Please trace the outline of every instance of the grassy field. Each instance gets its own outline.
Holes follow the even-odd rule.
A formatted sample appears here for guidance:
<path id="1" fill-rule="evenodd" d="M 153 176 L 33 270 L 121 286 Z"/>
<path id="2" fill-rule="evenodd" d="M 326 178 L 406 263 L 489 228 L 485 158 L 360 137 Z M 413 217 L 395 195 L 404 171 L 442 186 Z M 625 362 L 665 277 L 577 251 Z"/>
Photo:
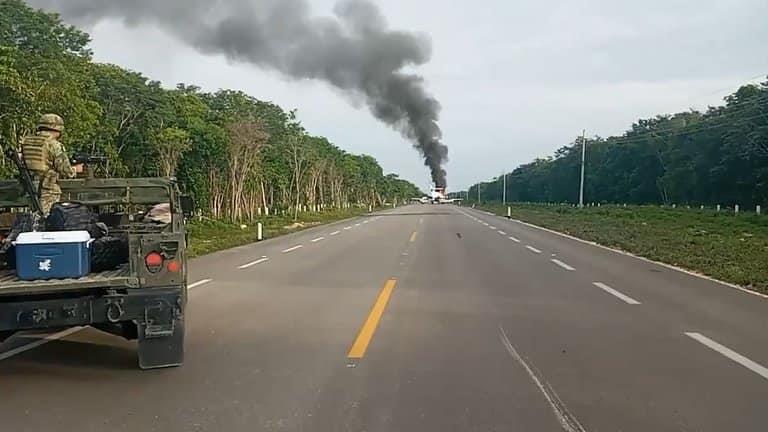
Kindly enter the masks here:
<path id="1" fill-rule="evenodd" d="M 201 221 L 193 221 L 188 224 L 187 228 L 190 234 L 190 240 L 189 251 L 190 257 L 198 256 L 250 243 L 257 241 L 257 223 L 243 225 L 205 219 Z M 298 220 L 294 220 L 292 216 L 276 216 L 264 217 L 261 221 L 263 225 L 263 234 L 265 238 L 270 238 L 301 230 L 322 224 L 357 216 L 367 213 L 367 209 L 359 208 L 318 212 L 301 213 Z"/>
<path id="2" fill-rule="evenodd" d="M 591 207 L 580 209 L 565 206 L 513 205 L 512 217 L 520 220 L 633 253 L 644 257 L 678 266 L 752 289 L 759 292 L 768 293 L 768 216 L 752 214 L 735 214 L 708 210 L 675 209 L 646 206 L 617 207 L 613 206 Z M 500 215 L 506 215 L 506 207 L 489 205 L 485 209 Z"/>

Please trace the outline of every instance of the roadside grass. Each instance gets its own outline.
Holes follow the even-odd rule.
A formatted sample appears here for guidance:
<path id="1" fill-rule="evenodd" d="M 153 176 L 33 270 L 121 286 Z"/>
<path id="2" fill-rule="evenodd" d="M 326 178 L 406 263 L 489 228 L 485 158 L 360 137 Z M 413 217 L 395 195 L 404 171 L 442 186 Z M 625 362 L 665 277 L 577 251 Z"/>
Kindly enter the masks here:
<path id="1" fill-rule="evenodd" d="M 189 237 L 188 256 L 193 257 L 198 256 L 251 243 L 258 241 L 257 222 L 261 222 L 263 226 L 263 237 L 267 239 L 313 227 L 319 225 L 362 215 L 367 213 L 367 208 L 352 208 L 348 209 L 300 213 L 298 220 L 288 215 L 271 216 L 249 223 L 240 224 L 208 219 L 190 221 L 187 226 Z"/>
<path id="2" fill-rule="evenodd" d="M 612 206 L 590 207 L 582 209 L 566 206 L 524 205 L 512 205 L 512 217 L 517 219 L 648 258 L 677 266 L 764 293 L 768 293 L 768 216 L 745 213 L 737 215 L 723 211 L 661 208 L 654 206 L 636 206 L 624 207 Z M 506 207 L 501 205 L 485 205 L 485 209 L 499 215 L 506 215 Z"/>

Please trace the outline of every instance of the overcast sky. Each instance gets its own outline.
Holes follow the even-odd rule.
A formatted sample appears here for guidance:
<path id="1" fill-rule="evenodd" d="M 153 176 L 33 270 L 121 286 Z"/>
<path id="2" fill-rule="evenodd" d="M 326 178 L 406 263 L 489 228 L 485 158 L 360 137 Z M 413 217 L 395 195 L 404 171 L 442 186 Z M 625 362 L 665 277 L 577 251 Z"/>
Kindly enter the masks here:
<path id="1" fill-rule="evenodd" d="M 648 0 L 644 1 L 596 0 L 467 0 L 382 0 L 377 2 L 393 28 L 425 33 L 433 40 L 433 61 L 415 70 L 426 77 L 427 87 L 443 105 L 441 124 L 450 153 L 447 167 L 449 190 L 458 190 L 544 155 L 569 142 L 585 127 L 590 135 L 607 136 L 625 131 L 637 118 L 715 104 L 741 84 L 768 73 L 768 0 Z M 230 63 L 222 57 L 203 56 L 155 27 L 140 23 L 130 28 L 117 21 L 106 21 L 89 30 L 96 59 L 134 69 L 170 87 L 181 81 L 212 91 L 222 88 L 239 89 L 288 109 L 297 108 L 301 120 L 311 133 L 325 136 L 347 151 L 374 155 L 387 172 L 396 172 L 427 190 L 430 176 L 417 153 L 405 139 L 373 118 L 365 107 L 357 106 L 324 83 L 286 80 L 274 72 L 265 72 L 248 65 Z M 334 0 L 310 0 L 315 15 L 331 15 Z"/>

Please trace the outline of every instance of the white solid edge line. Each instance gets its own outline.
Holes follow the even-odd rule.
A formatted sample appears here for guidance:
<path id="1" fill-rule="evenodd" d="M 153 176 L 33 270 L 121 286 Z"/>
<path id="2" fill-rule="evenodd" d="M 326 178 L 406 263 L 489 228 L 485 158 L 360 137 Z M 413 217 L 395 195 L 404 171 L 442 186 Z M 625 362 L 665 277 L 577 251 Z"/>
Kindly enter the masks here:
<path id="1" fill-rule="evenodd" d="M 697 341 L 737 363 L 756 373 L 766 379 L 768 379 L 768 368 L 765 367 L 734 351 L 706 337 L 699 333 L 693 332 L 685 332 L 685 335 Z"/>
<path id="2" fill-rule="evenodd" d="M 315 243 L 325 240 L 325 237 L 321 237 L 311 240 L 312 243 Z"/>
<path id="3" fill-rule="evenodd" d="M 264 257 L 246 264 L 242 265 L 237 268 L 241 269 L 246 269 L 265 262 L 269 260 L 265 255 Z"/>
<path id="4" fill-rule="evenodd" d="M 204 285 L 208 283 L 212 282 L 212 279 L 204 279 L 199 281 L 198 281 L 188 285 L 188 290 L 191 289 Z"/>
<path id="5" fill-rule="evenodd" d="M 568 432 L 586 432 L 583 427 L 569 410 L 551 386 L 544 382 L 538 376 L 518 352 L 511 343 L 503 328 L 499 326 L 500 337 L 502 344 L 508 353 L 517 363 L 521 365 L 536 386 L 543 395 L 564 430 Z"/>
<path id="6" fill-rule="evenodd" d="M 507 233 L 503 231 L 499 231 L 497 232 L 501 235 L 506 235 Z"/>
<path id="7" fill-rule="evenodd" d="M 337 235 L 341 232 L 340 231 L 336 231 L 334 232 L 333 232 L 329 235 L 333 236 Z"/>
<path id="8" fill-rule="evenodd" d="M 517 243 L 518 243 L 522 242 L 518 239 L 514 237 L 510 236 L 511 237 L 507 237 L 511 240 Z"/>
<path id="9" fill-rule="evenodd" d="M 78 332 L 87 328 L 85 327 L 75 327 L 56 333 L 55 333 L 38 340 L 18 347 L 0 354 L 0 361 L 4 360 L 22 353 L 33 349 L 53 341 L 58 340 Z"/>
<path id="10" fill-rule="evenodd" d="M 695 277 L 717 283 L 740 291 L 752 295 L 768 299 L 768 294 L 764 294 L 759 292 L 753 291 L 735 284 L 724 281 L 686 269 L 633 254 L 629 252 L 606 246 L 553 230 L 516 219 L 510 219 L 511 221 L 533 228 L 547 232 L 585 244 L 607 250 L 622 255 L 634 258 L 645 262 L 654 264 Z"/>
<path id="11" fill-rule="evenodd" d="M 535 253 L 540 254 L 542 253 L 542 251 L 533 247 L 534 246 L 527 245 L 526 248 L 531 251 Z"/>
<path id="12" fill-rule="evenodd" d="M 292 252 L 299 249 L 303 248 L 303 245 L 299 245 L 283 250 L 282 253 L 287 253 Z"/>
<path id="13" fill-rule="evenodd" d="M 557 259 L 551 259 L 552 262 L 557 265 L 561 267 L 566 270 L 570 271 L 574 271 L 576 269 L 569 265 Z"/>
<path id="14" fill-rule="evenodd" d="M 642 303 L 618 291 L 603 283 L 599 282 L 593 282 L 593 285 L 616 297 L 620 299 L 626 303 L 632 305 L 638 305 Z"/>

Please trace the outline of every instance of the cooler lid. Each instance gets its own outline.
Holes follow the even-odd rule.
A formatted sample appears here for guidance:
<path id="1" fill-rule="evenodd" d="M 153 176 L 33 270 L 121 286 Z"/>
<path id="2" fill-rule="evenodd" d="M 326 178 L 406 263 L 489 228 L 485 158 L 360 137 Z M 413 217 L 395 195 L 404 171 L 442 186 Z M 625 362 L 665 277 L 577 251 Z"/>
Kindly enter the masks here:
<path id="1" fill-rule="evenodd" d="M 72 243 L 88 243 L 91 239 L 90 234 L 86 231 L 62 231 L 58 232 L 28 232 L 19 234 L 14 244 L 24 245 L 29 244 L 49 244 Z"/>

